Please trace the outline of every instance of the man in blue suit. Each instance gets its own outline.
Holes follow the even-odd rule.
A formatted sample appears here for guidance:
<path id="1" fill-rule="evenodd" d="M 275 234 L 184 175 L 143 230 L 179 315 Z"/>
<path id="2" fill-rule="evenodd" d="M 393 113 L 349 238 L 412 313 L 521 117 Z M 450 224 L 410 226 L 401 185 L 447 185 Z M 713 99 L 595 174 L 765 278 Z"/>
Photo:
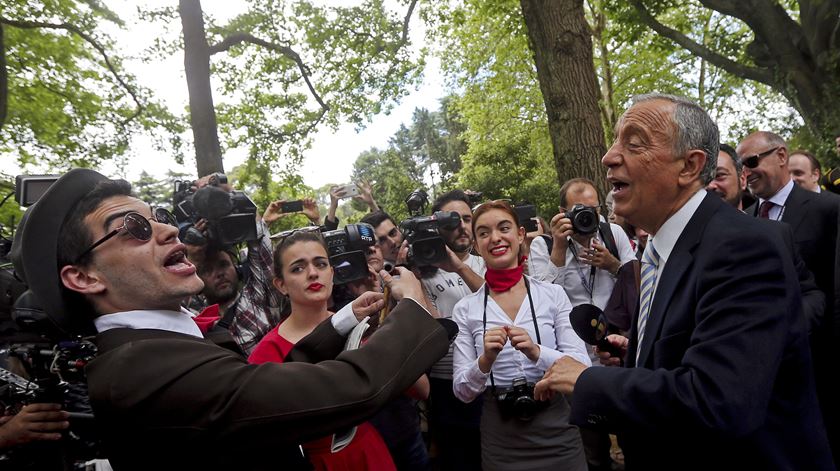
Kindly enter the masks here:
<path id="1" fill-rule="evenodd" d="M 612 335 L 609 340 L 624 353 L 625 368 L 588 368 L 565 357 L 554 364 L 534 391 L 538 399 L 557 393 L 573 394 L 571 421 L 579 426 L 602 428 L 620 435 L 628 469 L 834 469 L 815 394 L 806 327 L 796 272 L 789 257 L 783 257 L 784 243 L 778 231 L 769 231 L 703 189 L 713 176 L 719 141 L 717 126 L 703 110 L 686 99 L 664 95 L 638 96 L 618 124 L 616 141 L 603 158 L 613 190 L 616 213 L 651 234 L 643 259 L 640 306 L 628 339 Z M 604 353 L 606 362 L 618 365 L 619 360 Z"/>

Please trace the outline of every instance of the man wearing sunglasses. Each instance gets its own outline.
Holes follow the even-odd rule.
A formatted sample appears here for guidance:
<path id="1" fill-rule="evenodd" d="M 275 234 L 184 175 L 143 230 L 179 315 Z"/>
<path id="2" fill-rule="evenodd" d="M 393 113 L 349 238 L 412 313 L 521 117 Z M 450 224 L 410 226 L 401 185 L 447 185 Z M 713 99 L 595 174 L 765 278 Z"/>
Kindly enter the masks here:
<path id="1" fill-rule="evenodd" d="M 785 141 L 773 132 L 759 131 L 749 135 L 738 144 L 737 151 L 743 164 L 749 187 L 758 199 L 756 203 L 745 210 L 746 214 L 787 223 L 793 231 L 795 245 L 807 267 L 814 276 L 817 286 L 825 294 L 826 306 L 825 313 L 819 323 L 811 325 L 811 349 L 819 399 L 834 455 L 840 457 L 840 436 L 837 425 L 836 389 L 833 385 L 834 351 L 839 339 L 835 332 L 840 326 L 840 306 L 835 306 L 835 285 L 837 271 L 840 267 L 837 257 L 838 213 L 840 207 L 835 198 L 809 191 L 794 183 L 790 176 L 788 165 L 789 155 Z"/>
<path id="2" fill-rule="evenodd" d="M 201 290 L 203 285 L 177 236 L 173 218 L 165 210 L 155 209 L 130 195 L 130 187 L 125 181 L 113 181 L 92 170 L 74 169 L 59 179 L 25 214 L 14 240 L 13 257 L 16 273 L 26 281 L 50 320 L 69 335 L 96 333 L 98 355 L 86 368 L 91 401 L 113 469 L 267 469 L 278 465 L 293 469 L 303 462 L 296 444 L 362 422 L 409 386 L 446 352 L 457 329 L 451 322 L 436 321 L 416 301 L 402 300 L 385 323 L 360 349 L 342 353 L 346 335 L 362 318 L 382 308 L 383 295 L 369 292 L 321 324 L 290 353 L 291 363 L 250 365 L 239 355 L 216 344 L 231 341 L 226 331 L 215 331 L 215 338 L 204 338 L 190 316 L 179 309 L 180 300 Z M 422 297 L 422 287 L 406 270 L 390 287 L 395 299 Z"/>

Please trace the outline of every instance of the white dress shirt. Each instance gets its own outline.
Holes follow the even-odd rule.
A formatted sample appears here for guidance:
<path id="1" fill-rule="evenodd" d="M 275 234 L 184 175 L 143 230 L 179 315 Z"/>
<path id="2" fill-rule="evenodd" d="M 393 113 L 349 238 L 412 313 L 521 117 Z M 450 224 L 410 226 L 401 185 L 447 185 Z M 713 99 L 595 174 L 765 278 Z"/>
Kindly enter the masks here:
<path id="1" fill-rule="evenodd" d="M 190 314 L 184 311 L 150 310 L 133 310 L 102 315 L 94 319 L 94 325 L 99 333 L 115 328 L 156 329 L 185 334 L 200 338 L 204 337 Z M 359 323 L 352 310 L 352 303 L 349 303 L 330 318 L 335 329 L 341 335 L 347 335 Z M 425 310 L 423 306 L 418 303 Z"/>
<path id="2" fill-rule="evenodd" d="M 794 186 L 794 181 L 792 179 L 775 194 L 768 199 L 775 205 L 771 207 L 768 214 L 768 218 L 776 221 L 781 220 L 786 202 Z M 758 207 L 766 200 L 759 198 Z"/>
<path id="3" fill-rule="evenodd" d="M 654 298 L 666 263 L 684 229 L 702 202 L 707 193 L 705 189 L 700 189 L 675 213 L 665 221 L 656 234 L 650 234 L 648 245 L 652 244 L 659 256 L 659 263 L 656 272 L 656 282 L 653 293 Z"/>
<path id="4" fill-rule="evenodd" d="M 536 317 L 541 336 L 540 353 L 538 360 L 534 363 L 521 352 L 514 349 L 508 341 L 491 367 L 497 388 L 509 388 L 515 378 L 524 376 L 529 383 L 542 379 L 545 371 L 558 359 L 567 355 L 586 365 L 591 365 L 584 342 L 574 332 L 568 319 L 572 305 L 562 288 L 556 285 L 528 278 Z M 459 327 L 459 333 L 455 341 L 453 391 L 456 397 L 465 402 L 470 402 L 485 390 L 490 381 L 490 375 L 480 371 L 477 358 L 483 353 L 484 331 L 482 320 L 486 283 L 482 288 L 461 300 L 454 308 L 453 319 Z M 513 323 L 492 297 L 488 296 L 486 309 L 487 329 L 513 325 L 525 329 L 534 343 L 537 343 L 529 300 L 526 294 Z"/>

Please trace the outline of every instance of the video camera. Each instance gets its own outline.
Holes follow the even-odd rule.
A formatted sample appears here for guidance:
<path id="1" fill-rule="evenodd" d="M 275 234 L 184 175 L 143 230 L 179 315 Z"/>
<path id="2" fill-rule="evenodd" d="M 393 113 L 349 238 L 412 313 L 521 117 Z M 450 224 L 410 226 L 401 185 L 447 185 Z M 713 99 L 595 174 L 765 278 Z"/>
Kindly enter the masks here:
<path id="1" fill-rule="evenodd" d="M 367 248 L 373 246 L 376 240 L 374 230 L 370 224 L 348 224 L 342 229 L 322 232 L 328 250 L 329 260 L 334 269 L 334 284 L 339 285 L 362 279 L 368 276 L 368 268 L 366 256 Z"/>
<path id="2" fill-rule="evenodd" d="M 428 195 L 423 189 L 416 189 L 405 200 L 412 217 L 400 222 L 400 229 L 409 244 L 408 259 L 408 264 L 419 267 L 427 266 L 442 262 L 448 258 L 445 240 L 440 236 L 439 229 L 452 230 L 459 228 L 461 216 L 455 211 L 450 212 L 438 211 L 428 217 L 422 215 L 428 202 Z"/>
<path id="3" fill-rule="evenodd" d="M 11 462 L 22 469 L 68 469 L 72 466 L 102 456 L 94 425 L 93 416 L 88 397 L 84 368 L 95 356 L 97 351 L 94 344 L 79 337 L 67 341 L 67 335 L 57 330 L 41 307 L 35 295 L 15 273 L 9 257 L 12 242 L 3 238 L 0 242 L 0 408 L 16 413 L 24 405 L 32 403 L 59 403 L 70 415 L 70 427 L 60 442 L 39 444 L 10 450 L 7 454 Z M 38 184 L 33 191 L 17 187 L 17 192 L 24 195 L 18 203 L 32 205 L 43 194 L 42 187 L 56 179 L 34 178 Z M 16 178 L 19 186 L 31 185 L 32 178 L 24 176 Z M 12 362 L 24 369 L 16 373 L 10 370 Z"/>
<path id="4" fill-rule="evenodd" d="M 176 181 L 173 197 L 173 212 L 180 225 L 179 238 L 186 243 L 193 245 L 204 245 L 209 244 L 215 247 L 225 247 L 248 241 L 256 240 L 258 236 L 256 217 L 257 207 L 244 192 L 235 190 L 228 192 L 220 187 L 229 182 L 225 174 L 218 172 L 211 175 L 207 186 L 197 189 L 194 181 Z M 195 229 L 194 224 L 202 218 L 208 221 L 205 233 Z"/>

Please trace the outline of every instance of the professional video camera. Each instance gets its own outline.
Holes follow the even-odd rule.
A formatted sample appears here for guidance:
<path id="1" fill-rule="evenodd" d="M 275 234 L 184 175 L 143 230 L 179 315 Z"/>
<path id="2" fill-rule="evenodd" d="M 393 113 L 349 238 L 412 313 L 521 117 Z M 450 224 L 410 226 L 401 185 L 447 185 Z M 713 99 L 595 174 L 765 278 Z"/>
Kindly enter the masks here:
<path id="1" fill-rule="evenodd" d="M 328 249 L 329 260 L 334 269 L 334 285 L 343 284 L 365 278 L 368 274 L 366 250 L 375 244 L 375 235 L 373 227 L 368 224 L 349 224 L 343 229 L 328 231 L 323 231 L 323 236 Z"/>
<path id="2" fill-rule="evenodd" d="M 454 211 L 450 212 L 438 211 L 430 216 L 422 216 L 428 201 L 428 194 L 421 189 L 416 189 L 405 200 L 412 217 L 401 222 L 400 229 L 409 244 L 408 264 L 419 267 L 427 266 L 444 261 L 448 258 L 445 241 L 439 234 L 439 229 L 452 230 L 458 228 L 461 220 L 460 215 Z"/>
<path id="3" fill-rule="evenodd" d="M 600 221 L 596 207 L 585 206 L 581 204 L 576 204 L 566 213 L 566 217 L 571 220 L 573 231 L 578 234 L 585 235 L 594 234 L 598 229 Z"/>
<path id="4" fill-rule="evenodd" d="M 181 227 L 179 236 L 182 241 L 194 245 L 210 244 L 216 247 L 223 247 L 258 239 L 256 217 L 257 207 L 243 191 L 226 191 L 219 186 L 227 184 L 228 180 L 225 174 L 217 172 L 211 175 L 208 184 L 198 190 L 194 181 L 176 181 L 173 197 L 173 212 Z M 206 236 L 193 226 L 201 218 L 207 219 Z"/>
<path id="5" fill-rule="evenodd" d="M 0 407 L 10 412 L 16 412 L 26 404 L 40 402 L 60 403 L 70 414 L 70 429 L 64 433 L 64 439 L 58 442 L 33 442 L 24 447 L 4 451 L 18 469 L 73 469 L 74 465 L 102 456 L 94 426 L 93 416 L 88 399 L 84 367 L 96 355 L 96 347 L 90 342 L 81 338 L 67 339 L 67 335 L 57 329 L 41 308 L 38 299 L 16 275 L 9 257 L 12 242 L 3 238 L 0 242 Z M 19 176 L 17 193 L 23 195 L 19 200 L 20 204 L 33 205 L 44 191 L 55 179 L 44 176 Z M 16 372 L 10 371 L 13 364 L 19 368 Z M 30 186 L 28 190 L 19 186 Z"/>

